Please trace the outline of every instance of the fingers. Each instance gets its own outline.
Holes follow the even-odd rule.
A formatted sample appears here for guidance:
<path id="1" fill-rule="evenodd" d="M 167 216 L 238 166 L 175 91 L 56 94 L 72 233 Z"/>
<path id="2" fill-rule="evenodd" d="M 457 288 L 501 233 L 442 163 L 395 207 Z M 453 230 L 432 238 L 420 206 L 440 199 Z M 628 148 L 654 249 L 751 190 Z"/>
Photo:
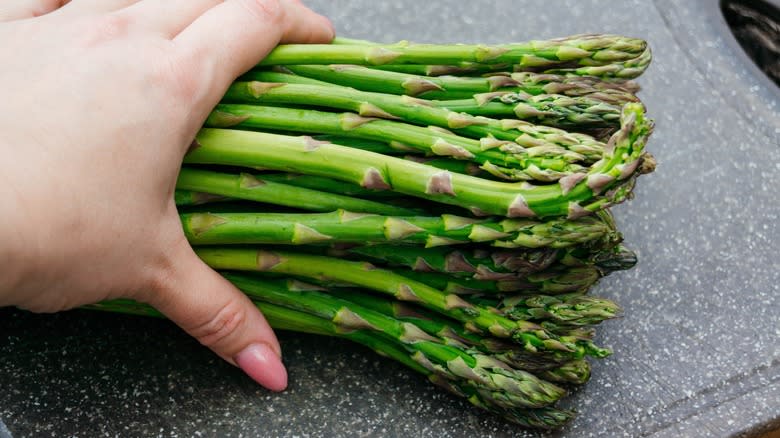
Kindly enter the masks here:
<path id="1" fill-rule="evenodd" d="M 116 11 L 138 2 L 140 0 L 70 0 L 59 12 L 66 15 L 77 15 L 93 13 L 102 13 Z"/>
<path id="2" fill-rule="evenodd" d="M 176 265 L 170 275 L 162 282 L 161 291 L 144 299 L 204 345 L 211 349 L 224 359 L 238 366 L 254 380 L 270 390 L 281 391 L 287 386 L 287 374 L 280 358 L 280 347 L 272 330 L 260 312 L 243 293 L 201 261 L 185 242 L 175 256 Z"/>
<path id="3" fill-rule="evenodd" d="M 142 0 L 118 12 L 119 14 L 127 16 L 130 20 L 140 23 L 146 28 L 158 32 L 166 38 L 173 38 L 197 18 L 209 9 L 224 1 L 222 0 Z"/>
<path id="4" fill-rule="evenodd" d="M 179 34 L 174 41 L 184 57 L 191 57 L 194 61 L 193 71 L 199 72 L 205 84 L 209 88 L 205 103 L 207 106 L 216 103 L 231 81 L 257 63 L 280 42 L 322 43 L 329 42 L 334 36 L 332 27 L 328 19 L 292 0 L 228 0 L 207 11 Z"/>
<path id="5" fill-rule="evenodd" d="M 69 0 L 4 0 L 0 6 L 0 22 L 31 18 L 43 15 L 53 11 L 63 6 Z"/>

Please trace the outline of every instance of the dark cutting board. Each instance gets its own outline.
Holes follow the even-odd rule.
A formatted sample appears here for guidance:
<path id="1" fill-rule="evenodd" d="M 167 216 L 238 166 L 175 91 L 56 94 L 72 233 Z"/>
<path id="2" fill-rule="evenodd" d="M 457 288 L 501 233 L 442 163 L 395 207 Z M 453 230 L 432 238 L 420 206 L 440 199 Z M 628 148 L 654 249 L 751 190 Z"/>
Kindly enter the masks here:
<path id="1" fill-rule="evenodd" d="M 656 173 L 640 179 L 635 200 L 614 209 L 628 244 L 641 254 L 638 268 L 606 278 L 595 291 L 618 301 L 625 309 L 623 317 L 600 326 L 599 342 L 615 349 L 614 357 L 595 363 L 592 381 L 570 397 L 581 416 L 555 437 L 607 436 L 652 437 L 752 435 L 776 425 L 780 417 L 780 336 L 778 190 L 780 179 L 780 92 L 754 67 L 731 37 L 714 1 L 478 0 L 463 1 L 411 0 L 382 1 L 312 0 L 306 3 L 332 17 L 341 35 L 389 42 L 400 39 L 433 42 L 503 42 L 590 32 L 618 33 L 647 38 L 654 49 L 655 63 L 641 80 L 642 96 L 658 126 L 649 146 L 659 164 Z M 424 379 L 364 349 L 342 341 L 294 334 L 280 334 L 291 379 L 290 388 L 282 394 L 267 393 L 164 321 L 75 311 L 49 317 L 8 310 L 0 312 L 0 416 L 14 436 L 404 436 L 532 436 L 432 387 Z"/>

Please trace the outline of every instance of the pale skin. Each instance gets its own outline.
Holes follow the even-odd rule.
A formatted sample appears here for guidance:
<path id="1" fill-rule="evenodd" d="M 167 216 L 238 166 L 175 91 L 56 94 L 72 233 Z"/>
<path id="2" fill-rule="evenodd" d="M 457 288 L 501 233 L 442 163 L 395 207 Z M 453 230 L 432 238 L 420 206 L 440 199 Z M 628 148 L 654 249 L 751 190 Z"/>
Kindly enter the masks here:
<path id="1" fill-rule="evenodd" d="M 0 155 L 0 219 L 0 306 L 15 306 L 37 312 L 56 312 L 112 298 L 126 297 L 149 303 L 214 352 L 269 389 L 279 391 L 288 385 L 278 340 L 258 309 L 239 291 L 196 257 L 183 235 L 172 195 L 181 161 L 203 121 L 234 78 L 252 67 L 279 42 L 326 43 L 335 36 L 330 22 L 294 0 L 3 0 L 0 6 Z"/>

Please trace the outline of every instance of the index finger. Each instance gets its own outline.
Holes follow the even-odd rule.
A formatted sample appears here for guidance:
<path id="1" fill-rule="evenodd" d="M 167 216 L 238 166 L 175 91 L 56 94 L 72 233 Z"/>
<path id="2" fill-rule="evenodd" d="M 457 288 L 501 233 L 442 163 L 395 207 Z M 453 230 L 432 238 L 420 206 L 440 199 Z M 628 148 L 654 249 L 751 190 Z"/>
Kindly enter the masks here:
<path id="1" fill-rule="evenodd" d="M 177 50 L 196 60 L 196 67 L 209 87 L 207 100 L 216 103 L 234 79 L 254 66 L 280 42 L 293 43 L 327 43 L 333 39 L 334 32 L 329 20 L 294 0 L 228 0 L 205 12 L 174 38 Z"/>

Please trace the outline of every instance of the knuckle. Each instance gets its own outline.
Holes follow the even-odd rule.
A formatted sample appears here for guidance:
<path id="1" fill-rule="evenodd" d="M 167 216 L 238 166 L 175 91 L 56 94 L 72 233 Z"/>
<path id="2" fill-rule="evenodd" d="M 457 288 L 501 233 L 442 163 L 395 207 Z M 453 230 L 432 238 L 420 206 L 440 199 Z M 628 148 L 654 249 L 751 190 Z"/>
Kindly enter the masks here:
<path id="1" fill-rule="evenodd" d="M 145 80 L 151 85 L 162 90 L 171 102 L 185 103 L 177 106 L 187 107 L 194 101 L 200 92 L 203 84 L 201 71 L 203 67 L 198 63 L 205 64 L 202 53 L 197 50 L 178 51 L 168 42 L 161 42 L 161 46 L 155 48 L 155 62 L 147 68 Z"/>
<path id="2" fill-rule="evenodd" d="M 247 0 L 242 3 L 257 20 L 267 21 L 274 24 L 279 24 L 283 22 L 284 18 L 284 8 L 280 0 Z"/>
<path id="3" fill-rule="evenodd" d="M 190 59 L 181 59 L 177 57 L 167 57 L 160 62 L 155 70 L 154 75 L 157 81 L 161 83 L 171 93 L 175 99 L 189 104 L 194 100 L 200 90 L 200 83 L 194 67 L 195 63 L 190 61 L 198 55 L 190 55 Z"/>
<path id="4" fill-rule="evenodd" d="M 239 328 L 243 325 L 247 318 L 246 310 L 238 303 L 232 301 L 222 307 L 215 313 L 204 323 L 196 326 L 188 330 L 200 343 L 208 347 L 213 347 L 219 345 L 236 333 Z"/>
<path id="5" fill-rule="evenodd" d="M 85 33 L 88 45 L 94 45 L 103 42 L 117 39 L 128 34 L 131 25 L 130 20 L 126 16 L 119 14 L 107 14 L 96 17 L 94 17 L 89 24 L 88 29 Z"/>

